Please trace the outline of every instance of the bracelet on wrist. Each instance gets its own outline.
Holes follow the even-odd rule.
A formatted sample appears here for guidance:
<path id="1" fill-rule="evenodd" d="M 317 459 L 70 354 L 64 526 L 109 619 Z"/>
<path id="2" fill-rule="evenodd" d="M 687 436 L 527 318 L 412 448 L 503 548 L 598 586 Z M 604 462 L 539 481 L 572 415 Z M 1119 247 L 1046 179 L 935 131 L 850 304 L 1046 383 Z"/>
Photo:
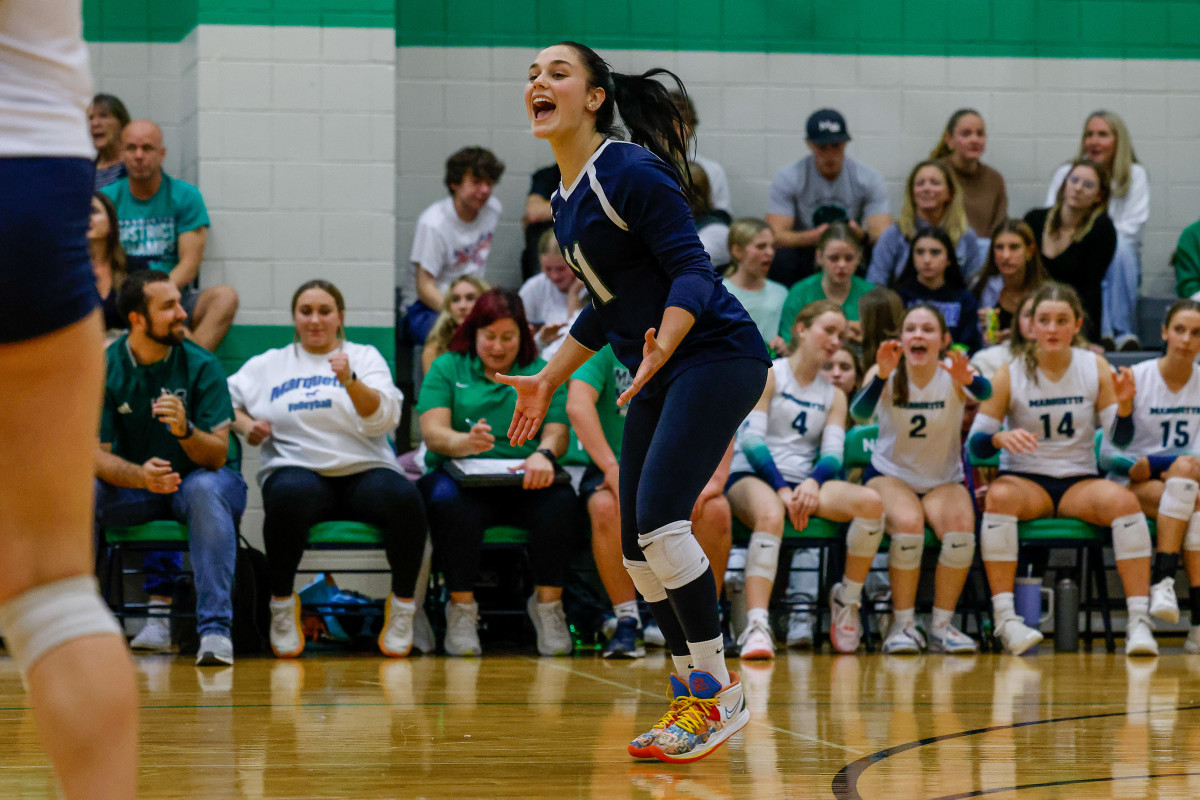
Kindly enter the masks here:
<path id="1" fill-rule="evenodd" d="M 556 455 L 548 448 L 540 448 L 535 452 L 541 454 L 551 462 L 553 466 L 558 466 L 558 460 Z"/>

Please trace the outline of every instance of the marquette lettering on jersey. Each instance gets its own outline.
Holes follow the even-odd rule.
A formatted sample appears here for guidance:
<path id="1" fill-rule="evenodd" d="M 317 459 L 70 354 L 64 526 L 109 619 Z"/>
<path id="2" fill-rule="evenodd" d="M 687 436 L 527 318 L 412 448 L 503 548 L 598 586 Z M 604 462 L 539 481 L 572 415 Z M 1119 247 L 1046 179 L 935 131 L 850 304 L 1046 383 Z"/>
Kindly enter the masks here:
<path id="1" fill-rule="evenodd" d="M 939 368 L 926 386 L 921 387 L 910 381 L 908 385 L 908 402 L 901 404 L 893 402 L 893 389 L 898 370 L 889 376 L 880 399 L 878 415 L 879 432 L 870 462 L 879 473 L 899 478 L 917 492 L 929 491 L 942 484 L 961 482 L 964 478 L 961 460 L 961 431 L 964 403 L 955 388 L 954 380 L 946 370 Z"/>
<path id="2" fill-rule="evenodd" d="M 1127 455 L 1134 458 L 1155 454 L 1193 453 L 1200 444 L 1200 370 L 1194 369 L 1187 383 L 1177 392 L 1172 392 L 1166 384 L 1159 369 L 1157 358 L 1134 365 L 1132 369 L 1137 390 L 1134 407 L 1134 440 L 1123 450 Z"/>

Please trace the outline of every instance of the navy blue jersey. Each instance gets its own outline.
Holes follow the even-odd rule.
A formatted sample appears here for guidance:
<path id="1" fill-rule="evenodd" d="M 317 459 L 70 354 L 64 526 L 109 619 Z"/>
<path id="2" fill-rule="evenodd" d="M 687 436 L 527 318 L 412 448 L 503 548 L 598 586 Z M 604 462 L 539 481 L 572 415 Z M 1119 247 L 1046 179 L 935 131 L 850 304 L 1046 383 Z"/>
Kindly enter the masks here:
<path id="1" fill-rule="evenodd" d="M 646 330 L 660 327 L 665 307 L 676 305 L 697 319 L 670 359 L 646 386 L 647 393 L 654 393 L 691 365 L 737 357 L 752 357 L 771 364 L 762 339 L 748 313 L 720 282 L 697 234 L 687 202 L 671 169 L 650 151 L 634 144 L 609 139 L 592 155 L 571 188 L 560 187 L 551 198 L 556 236 L 567 262 L 588 287 L 591 300 L 572 327 L 571 335 L 588 349 L 598 350 L 610 342 L 616 357 L 635 374 L 641 361 Z"/>

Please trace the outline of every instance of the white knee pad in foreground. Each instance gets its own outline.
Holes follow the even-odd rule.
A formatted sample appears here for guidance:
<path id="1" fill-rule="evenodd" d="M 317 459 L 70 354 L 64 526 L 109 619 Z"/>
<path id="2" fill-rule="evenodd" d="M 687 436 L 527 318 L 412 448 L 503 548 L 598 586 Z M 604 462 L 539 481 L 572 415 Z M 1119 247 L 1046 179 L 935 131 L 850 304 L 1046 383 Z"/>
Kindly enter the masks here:
<path id="1" fill-rule="evenodd" d="M 639 535 L 638 542 L 651 568 L 666 589 L 675 589 L 686 585 L 706 572 L 710 563 L 692 533 L 691 521 L 683 520 L 668 524 L 648 533 Z"/>
<path id="2" fill-rule="evenodd" d="M 1014 562 L 1018 560 L 1019 551 L 1017 517 L 1010 515 L 984 512 L 981 522 L 980 551 L 984 561 L 1001 562 Z"/>
<path id="3" fill-rule="evenodd" d="M 1200 512 L 1196 512 L 1191 515 L 1183 543 L 1183 550 L 1188 551 L 1200 551 Z"/>
<path id="4" fill-rule="evenodd" d="M 973 531 L 948 531 L 943 538 L 938 563 L 947 567 L 955 569 L 969 568 L 973 561 L 975 550 L 975 537 Z"/>
<path id="5" fill-rule="evenodd" d="M 1195 509 L 1195 504 L 1200 485 L 1196 481 L 1185 478 L 1174 477 L 1166 480 L 1158 508 L 1159 515 L 1178 520 L 1189 521 Z"/>
<path id="6" fill-rule="evenodd" d="M 0 625 L 7 647 L 23 677 L 40 658 L 55 647 L 81 637 L 97 634 L 122 635 L 121 628 L 99 595 L 97 580 L 92 576 L 78 576 L 35 587 L 0 605 Z"/>
<path id="7" fill-rule="evenodd" d="M 752 534 L 747 546 L 745 577 L 759 577 L 774 581 L 776 576 L 781 545 L 781 539 L 769 533 L 759 531 Z"/>
<path id="8" fill-rule="evenodd" d="M 648 603 L 656 603 L 667 599 L 666 592 L 662 584 L 648 563 L 644 561 L 631 561 L 623 558 L 623 563 L 637 590 Z"/>
<path id="9" fill-rule="evenodd" d="M 899 533 L 892 535 L 889 553 L 889 567 L 901 570 L 915 570 L 920 568 L 924 543 L 924 535 Z"/>
<path id="10" fill-rule="evenodd" d="M 1152 544 L 1146 517 L 1141 511 L 1135 514 L 1127 515 L 1114 519 L 1111 525 L 1114 555 L 1117 561 L 1138 558 L 1149 558 L 1152 554 Z"/>
<path id="11" fill-rule="evenodd" d="M 866 519 L 857 517 L 851 520 L 847 533 L 847 553 L 851 556 L 866 558 L 874 558 L 879 549 L 882 540 L 883 526 L 883 519 Z"/>

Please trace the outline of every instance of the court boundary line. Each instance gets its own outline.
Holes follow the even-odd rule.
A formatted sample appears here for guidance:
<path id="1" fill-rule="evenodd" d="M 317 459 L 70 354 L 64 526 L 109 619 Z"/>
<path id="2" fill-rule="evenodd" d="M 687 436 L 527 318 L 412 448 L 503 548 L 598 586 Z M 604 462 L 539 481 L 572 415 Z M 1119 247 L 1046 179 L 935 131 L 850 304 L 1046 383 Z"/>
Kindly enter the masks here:
<path id="1" fill-rule="evenodd" d="M 844 766 L 834 777 L 831 787 L 835 800 L 863 800 L 857 785 L 862 775 L 868 768 L 893 756 L 931 744 L 987 733 L 1055 723 L 1151 714 L 1166 710 L 1183 711 L 1200 711 L 1200 705 L 1187 705 L 1167 708 L 1137 710 L 1025 721 L 1006 725 L 991 726 L 912 741 L 871 753 Z M 973 793 L 949 795 L 935 800 L 949 800 L 981 796 L 994 790 L 977 790 Z M 999 791 L 1013 791 L 1023 788 L 1034 788 L 1037 784 L 1024 787 L 1008 787 Z M 1063 785 L 1074 783 L 1100 779 L 1080 779 L 1076 781 L 1066 781 Z M 1060 785 L 1054 782 L 1044 786 Z"/>
<path id="2" fill-rule="evenodd" d="M 1094 778 L 1086 778 L 1048 782 L 1025 784 L 953 794 L 931 799 L 932 800 L 960 800 L 1005 792 L 1015 792 L 1027 789 L 1048 788 L 1052 787 L 1132 780 L 1139 780 L 1178 777 L 1200 776 L 1200 771 L 1173 773 L 1154 773 L 1142 775 L 1113 776 Z"/>
<path id="3" fill-rule="evenodd" d="M 544 664 L 549 667 L 581 677 L 590 679 L 639 694 L 661 700 L 662 696 L 645 689 L 639 689 L 595 675 L 560 665 L 547 660 L 530 657 L 523 657 L 530 661 Z M 863 755 L 864 751 L 851 747 L 830 742 L 811 735 L 772 725 L 757 719 L 752 715 L 749 723 L 769 730 L 828 747 L 856 754 Z"/>

